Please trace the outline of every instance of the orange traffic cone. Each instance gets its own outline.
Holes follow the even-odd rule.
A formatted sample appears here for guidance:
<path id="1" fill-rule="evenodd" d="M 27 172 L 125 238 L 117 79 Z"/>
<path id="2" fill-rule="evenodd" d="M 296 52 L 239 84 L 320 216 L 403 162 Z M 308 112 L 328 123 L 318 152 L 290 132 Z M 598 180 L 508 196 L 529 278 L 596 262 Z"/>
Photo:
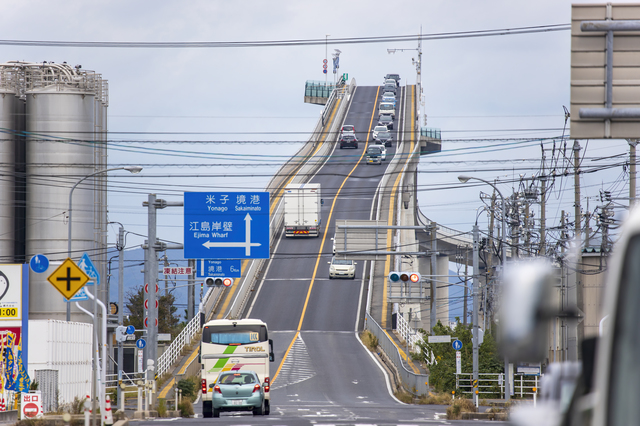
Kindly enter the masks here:
<path id="1" fill-rule="evenodd" d="M 111 408 L 110 396 L 108 394 L 106 397 L 105 413 L 104 416 L 104 420 L 103 424 L 106 425 L 113 425 L 113 418 Z"/>
<path id="2" fill-rule="evenodd" d="M 87 426 L 90 424 L 91 406 L 91 399 L 89 395 L 87 395 L 85 401 L 83 405 L 84 411 L 84 422 L 85 426 Z"/>

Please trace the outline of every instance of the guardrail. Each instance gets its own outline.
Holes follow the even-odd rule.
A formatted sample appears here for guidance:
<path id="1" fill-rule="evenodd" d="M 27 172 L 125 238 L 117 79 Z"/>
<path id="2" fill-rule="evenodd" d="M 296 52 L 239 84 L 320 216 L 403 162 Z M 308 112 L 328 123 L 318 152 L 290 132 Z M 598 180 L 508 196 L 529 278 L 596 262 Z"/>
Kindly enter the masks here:
<path id="1" fill-rule="evenodd" d="M 478 373 L 478 393 L 497 398 L 504 398 L 504 373 Z M 539 384 L 540 380 L 538 376 L 534 376 L 519 374 L 514 374 L 513 379 L 514 396 L 518 396 L 522 398 L 531 396 L 532 398 L 540 392 Z M 456 389 L 460 389 L 456 393 L 460 392 L 471 395 L 473 392 L 472 373 L 456 374 Z"/>
<path id="2" fill-rule="evenodd" d="M 396 315 L 396 330 L 404 340 L 408 342 L 411 350 L 416 351 L 416 346 L 419 341 L 423 340 L 424 336 L 416 330 L 413 329 L 401 314 Z"/>
<path id="3" fill-rule="evenodd" d="M 263 269 L 267 259 L 257 259 L 251 261 L 244 279 L 229 312 L 229 317 L 237 319 L 244 310 L 250 295 L 250 289 L 255 286 L 255 278 Z M 304 156 L 306 160 L 303 165 L 297 168 L 292 183 L 303 183 L 308 182 L 316 170 L 322 166 L 326 160 L 330 151 L 333 147 L 333 143 L 326 143 L 314 154 L 317 160 L 313 160 L 308 156 Z M 337 139 L 340 124 L 346 112 L 347 103 L 341 103 L 336 113 L 336 117 L 332 124 L 331 128 L 322 133 L 324 125 L 320 120 L 307 144 L 312 144 L 312 150 L 319 141 L 321 136 L 326 133 L 325 142 L 331 142 Z M 272 242 L 281 231 L 283 222 L 282 198 L 280 198 L 271 216 L 271 234 Z M 352 93 L 356 86 L 356 80 L 352 79 L 348 87 L 336 89 L 332 93 L 334 100 L 328 101 L 323 113 L 329 114 L 332 110 L 334 101 Z M 281 176 L 277 173 L 266 188 L 271 193 L 283 190 L 283 184 L 273 185 L 280 180 Z M 291 165 L 292 159 L 299 163 L 302 159 L 297 155 L 285 163 L 280 171 Z M 303 151 L 304 147 L 299 152 Z"/>
<path id="4" fill-rule="evenodd" d="M 145 380 L 145 372 L 127 373 L 123 372 L 122 382 L 127 386 L 137 386 L 136 382 L 139 380 Z M 113 389 L 117 388 L 118 384 L 118 374 L 107 374 L 105 379 L 106 389 Z"/>
<path id="5" fill-rule="evenodd" d="M 181 355 L 182 350 L 200 330 L 200 313 L 198 312 L 173 341 L 167 349 L 162 354 L 158 359 L 156 372 L 159 377 L 163 375 Z M 207 293 L 208 295 L 212 289 Z"/>
<path id="6" fill-rule="evenodd" d="M 402 382 L 406 386 L 407 390 L 415 395 L 424 395 L 428 393 L 429 389 L 428 387 L 429 375 L 416 374 L 410 371 L 405 367 L 398 349 L 387 334 L 367 312 L 365 315 L 365 330 L 369 331 L 377 337 L 379 345 L 392 363 L 394 364 Z"/>

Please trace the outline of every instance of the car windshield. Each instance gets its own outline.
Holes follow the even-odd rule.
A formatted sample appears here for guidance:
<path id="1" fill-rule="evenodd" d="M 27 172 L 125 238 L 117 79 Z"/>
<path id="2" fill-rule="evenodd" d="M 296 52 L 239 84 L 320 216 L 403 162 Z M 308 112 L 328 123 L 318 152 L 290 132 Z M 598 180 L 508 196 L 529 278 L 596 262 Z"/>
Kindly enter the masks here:
<path id="1" fill-rule="evenodd" d="M 352 135 L 344 135 L 342 139 L 345 141 L 351 141 L 355 140 L 355 137 Z"/>
<path id="2" fill-rule="evenodd" d="M 383 92 L 383 97 L 389 97 L 394 99 L 395 101 L 395 94 L 394 94 L 391 92 L 385 92 L 384 94 Z"/>
<path id="3" fill-rule="evenodd" d="M 387 138 L 391 138 L 391 134 L 388 132 L 379 132 L 378 134 L 378 138 L 382 139 Z"/>
<path id="4" fill-rule="evenodd" d="M 353 261 L 352 260 L 340 259 L 333 259 L 333 262 L 331 262 L 335 265 L 352 265 Z"/>
<path id="5" fill-rule="evenodd" d="M 345 132 L 355 132 L 355 130 L 354 126 L 349 125 L 345 125 L 342 130 Z"/>
<path id="6" fill-rule="evenodd" d="M 379 132 L 388 130 L 386 126 L 376 126 L 374 129 L 374 131 Z"/>
<path id="7" fill-rule="evenodd" d="M 226 373 L 220 374 L 218 380 L 218 384 L 231 384 L 235 385 L 242 384 L 249 384 L 258 383 L 253 373 L 249 372 L 237 372 L 235 373 Z"/>
<path id="8" fill-rule="evenodd" d="M 372 146 L 368 148 L 367 151 L 368 154 L 379 154 L 383 151 L 382 150 L 380 147 L 376 146 Z"/>
<path id="9" fill-rule="evenodd" d="M 392 104 L 381 104 L 380 107 L 381 110 L 393 110 L 394 108 Z"/>

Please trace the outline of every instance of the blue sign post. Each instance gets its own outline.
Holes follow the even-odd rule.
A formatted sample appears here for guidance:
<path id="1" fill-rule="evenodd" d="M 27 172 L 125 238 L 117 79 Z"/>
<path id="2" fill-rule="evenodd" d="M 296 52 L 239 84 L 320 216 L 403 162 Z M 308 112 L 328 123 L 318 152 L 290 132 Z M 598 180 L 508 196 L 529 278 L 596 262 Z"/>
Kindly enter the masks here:
<path id="1" fill-rule="evenodd" d="M 461 349 L 463 345 L 461 341 L 457 339 L 453 341 L 452 344 L 453 349 L 457 351 L 461 350 Z"/>
<path id="2" fill-rule="evenodd" d="M 241 260 L 239 259 L 221 260 L 201 259 L 196 261 L 196 277 L 202 278 L 207 277 L 218 277 L 241 278 Z"/>
<path id="3" fill-rule="evenodd" d="M 129 335 L 131 335 L 135 333 L 135 327 L 132 325 L 128 325 L 126 329 L 126 333 Z"/>
<path id="4" fill-rule="evenodd" d="M 141 338 L 136 341 L 136 346 L 138 349 L 142 349 L 146 347 L 146 341 L 143 339 Z"/>
<path id="5" fill-rule="evenodd" d="M 269 192 L 184 192 L 184 258 L 201 259 L 252 259 L 269 258 L 270 240 L 270 231 Z"/>

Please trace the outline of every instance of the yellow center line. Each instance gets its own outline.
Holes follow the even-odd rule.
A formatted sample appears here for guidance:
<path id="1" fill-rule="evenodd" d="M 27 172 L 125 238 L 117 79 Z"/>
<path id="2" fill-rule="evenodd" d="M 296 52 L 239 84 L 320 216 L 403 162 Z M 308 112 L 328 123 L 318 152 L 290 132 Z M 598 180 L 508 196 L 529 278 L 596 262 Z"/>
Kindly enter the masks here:
<path id="1" fill-rule="evenodd" d="M 276 374 L 273 379 L 274 380 L 284 364 L 295 341 L 301 330 L 310 297 L 316 277 L 318 268 L 327 234 L 326 230 L 331 220 L 338 197 L 347 181 L 362 161 L 368 145 L 368 136 L 364 149 L 359 159 L 352 169 L 347 175 L 341 184 L 334 197 L 325 227 L 319 252 L 317 258 L 307 294 L 295 336 L 284 355 Z M 375 113 L 375 101 L 367 134 L 370 135 Z M 375 98 L 377 103 L 380 88 L 378 87 Z"/>
<path id="2" fill-rule="evenodd" d="M 217 315 L 216 319 L 223 319 L 230 303 L 236 291 L 236 289 L 239 285 L 241 278 L 236 278 L 229 292 L 226 296 L 223 304 Z M 278 201 L 282 196 L 284 189 L 294 179 L 295 175 L 295 174 L 289 177 L 285 184 L 279 189 L 275 197 L 272 199 L 270 209 L 270 214 L 273 214 Z M 330 128 L 332 122 L 342 100 L 338 99 L 327 124 L 327 128 Z M 319 150 L 325 141 L 328 134 L 326 131 L 322 136 L 320 143 L 318 143 L 314 151 L 311 155 L 312 158 Z M 242 261 L 241 268 L 241 274 L 243 276 L 250 261 L 246 259 Z"/>
<path id="3" fill-rule="evenodd" d="M 419 375 L 419 371 L 410 358 L 403 350 L 400 346 L 396 345 L 395 341 L 389 335 L 386 330 L 387 316 L 387 299 L 388 283 L 386 278 L 390 272 L 391 262 L 391 255 L 387 255 L 384 270 L 384 284 L 382 310 L 381 326 L 389 338 L 399 350 L 401 357 L 405 359 L 414 372 Z M 415 121 L 415 105 L 414 100 L 415 86 L 413 86 L 410 96 L 411 114 L 410 148 L 410 154 L 405 161 L 409 161 L 415 145 L 414 125 Z M 399 173 L 392 187 L 388 218 L 388 225 L 393 225 L 393 215 L 396 197 L 397 197 L 397 189 L 402 174 Z M 392 241 L 392 230 L 388 229 L 387 232 L 387 241 Z"/>

